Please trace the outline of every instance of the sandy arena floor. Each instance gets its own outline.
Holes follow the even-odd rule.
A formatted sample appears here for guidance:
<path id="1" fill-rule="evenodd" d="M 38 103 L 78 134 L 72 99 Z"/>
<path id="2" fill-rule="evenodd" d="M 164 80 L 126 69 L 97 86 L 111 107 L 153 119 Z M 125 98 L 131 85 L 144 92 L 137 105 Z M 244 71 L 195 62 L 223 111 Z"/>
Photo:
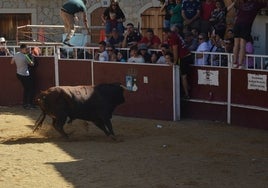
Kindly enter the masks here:
<path id="1" fill-rule="evenodd" d="M 65 130 L 73 133 L 69 141 L 64 140 L 50 125 L 50 118 L 47 118 L 41 130 L 31 133 L 35 121 L 39 115 L 39 110 L 26 111 L 19 107 L 0 107 L 0 188 L 7 188 L 66 188 L 70 187 L 83 188 L 177 188 L 268 188 L 268 131 L 243 128 L 231 126 L 222 123 L 191 120 L 183 120 L 174 122 L 114 116 L 112 122 L 118 141 L 112 141 L 105 136 L 103 132 L 98 129 L 93 125 L 77 119 L 70 125 L 66 125 Z"/>

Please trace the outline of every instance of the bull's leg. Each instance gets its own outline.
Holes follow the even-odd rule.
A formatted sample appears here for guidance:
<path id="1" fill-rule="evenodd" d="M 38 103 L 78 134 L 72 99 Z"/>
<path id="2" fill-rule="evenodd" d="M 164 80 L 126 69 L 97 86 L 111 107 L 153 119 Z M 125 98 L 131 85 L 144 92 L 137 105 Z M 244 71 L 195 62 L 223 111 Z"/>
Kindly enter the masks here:
<path id="1" fill-rule="evenodd" d="M 41 128 L 43 122 L 46 116 L 46 115 L 43 111 L 38 118 L 35 123 L 35 128 L 34 126 L 33 132 L 34 132 L 40 128 Z"/>
<path id="2" fill-rule="evenodd" d="M 69 138 L 67 134 L 65 132 L 63 128 L 66 121 L 66 117 L 67 119 L 66 115 L 65 117 L 57 118 L 54 119 L 53 117 L 53 126 L 63 137 L 67 139 Z"/>
<path id="3" fill-rule="evenodd" d="M 111 121 L 110 120 L 109 118 L 108 120 L 106 120 L 104 121 L 106 126 L 108 129 L 111 135 L 115 135 L 114 134 Z"/>
<path id="4" fill-rule="evenodd" d="M 110 134 L 110 133 L 106 128 L 104 122 L 101 120 L 98 120 L 94 121 L 94 124 L 103 131 L 104 131 L 104 132 L 108 137 Z"/>
<path id="5" fill-rule="evenodd" d="M 110 135 L 108 136 L 114 140 L 116 140 L 116 138 L 113 131 L 112 124 L 110 119 L 103 121 L 105 122 L 105 126 L 108 128 Z"/>

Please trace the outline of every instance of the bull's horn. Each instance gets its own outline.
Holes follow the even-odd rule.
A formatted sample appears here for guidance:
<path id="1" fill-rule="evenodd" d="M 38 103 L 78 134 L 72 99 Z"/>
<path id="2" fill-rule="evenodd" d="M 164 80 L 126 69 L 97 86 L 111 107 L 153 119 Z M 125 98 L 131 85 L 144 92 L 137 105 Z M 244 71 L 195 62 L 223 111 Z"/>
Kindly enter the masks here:
<path id="1" fill-rule="evenodd" d="M 119 86 L 126 90 L 129 90 L 126 86 L 122 85 Z"/>

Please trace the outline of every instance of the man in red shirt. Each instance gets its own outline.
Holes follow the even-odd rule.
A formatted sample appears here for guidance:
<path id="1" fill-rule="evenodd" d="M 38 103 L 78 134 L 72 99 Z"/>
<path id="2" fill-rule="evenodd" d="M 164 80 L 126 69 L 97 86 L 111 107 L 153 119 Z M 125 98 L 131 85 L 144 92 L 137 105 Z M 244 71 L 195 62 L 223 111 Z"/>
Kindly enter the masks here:
<path id="1" fill-rule="evenodd" d="M 189 87 L 187 78 L 187 74 L 189 74 L 189 65 L 192 64 L 193 64 L 193 57 L 191 53 L 187 48 L 183 39 L 178 33 L 173 32 L 168 28 L 164 28 L 163 30 L 163 34 L 166 35 L 168 42 L 169 45 L 173 54 L 173 59 L 174 65 L 179 65 L 180 67 L 180 71 L 182 84 L 184 92 L 184 99 L 189 99 Z"/>
<path id="2" fill-rule="evenodd" d="M 210 28 L 211 28 L 209 20 L 211 18 L 211 14 L 214 9 L 216 8 L 216 4 L 214 0 L 206 0 L 202 2 L 201 7 L 201 19 L 200 30 L 202 33 L 206 33 L 206 35 L 209 31 L 210 33 Z"/>
<path id="3" fill-rule="evenodd" d="M 144 43 L 142 44 L 146 44 L 148 49 L 158 49 L 160 47 L 161 41 L 159 37 L 155 35 L 153 30 L 150 28 L 148 28 L 146 32 L 146 36 L 142 37 L 142 38 L 139 42 L 140 44 Z"/>

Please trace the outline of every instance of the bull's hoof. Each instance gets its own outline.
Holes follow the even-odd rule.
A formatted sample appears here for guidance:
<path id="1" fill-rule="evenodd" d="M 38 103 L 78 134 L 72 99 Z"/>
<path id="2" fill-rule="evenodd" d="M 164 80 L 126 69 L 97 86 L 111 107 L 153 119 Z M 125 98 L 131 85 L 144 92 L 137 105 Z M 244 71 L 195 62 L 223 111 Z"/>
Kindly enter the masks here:
<path id="1" fill-rule="evenodd" d="M 122 139 L 117 137 L 113 135 L 110 135 L 108 136 L 109 140 L 116 142 L 123 142 L 123 140 Z"/>

